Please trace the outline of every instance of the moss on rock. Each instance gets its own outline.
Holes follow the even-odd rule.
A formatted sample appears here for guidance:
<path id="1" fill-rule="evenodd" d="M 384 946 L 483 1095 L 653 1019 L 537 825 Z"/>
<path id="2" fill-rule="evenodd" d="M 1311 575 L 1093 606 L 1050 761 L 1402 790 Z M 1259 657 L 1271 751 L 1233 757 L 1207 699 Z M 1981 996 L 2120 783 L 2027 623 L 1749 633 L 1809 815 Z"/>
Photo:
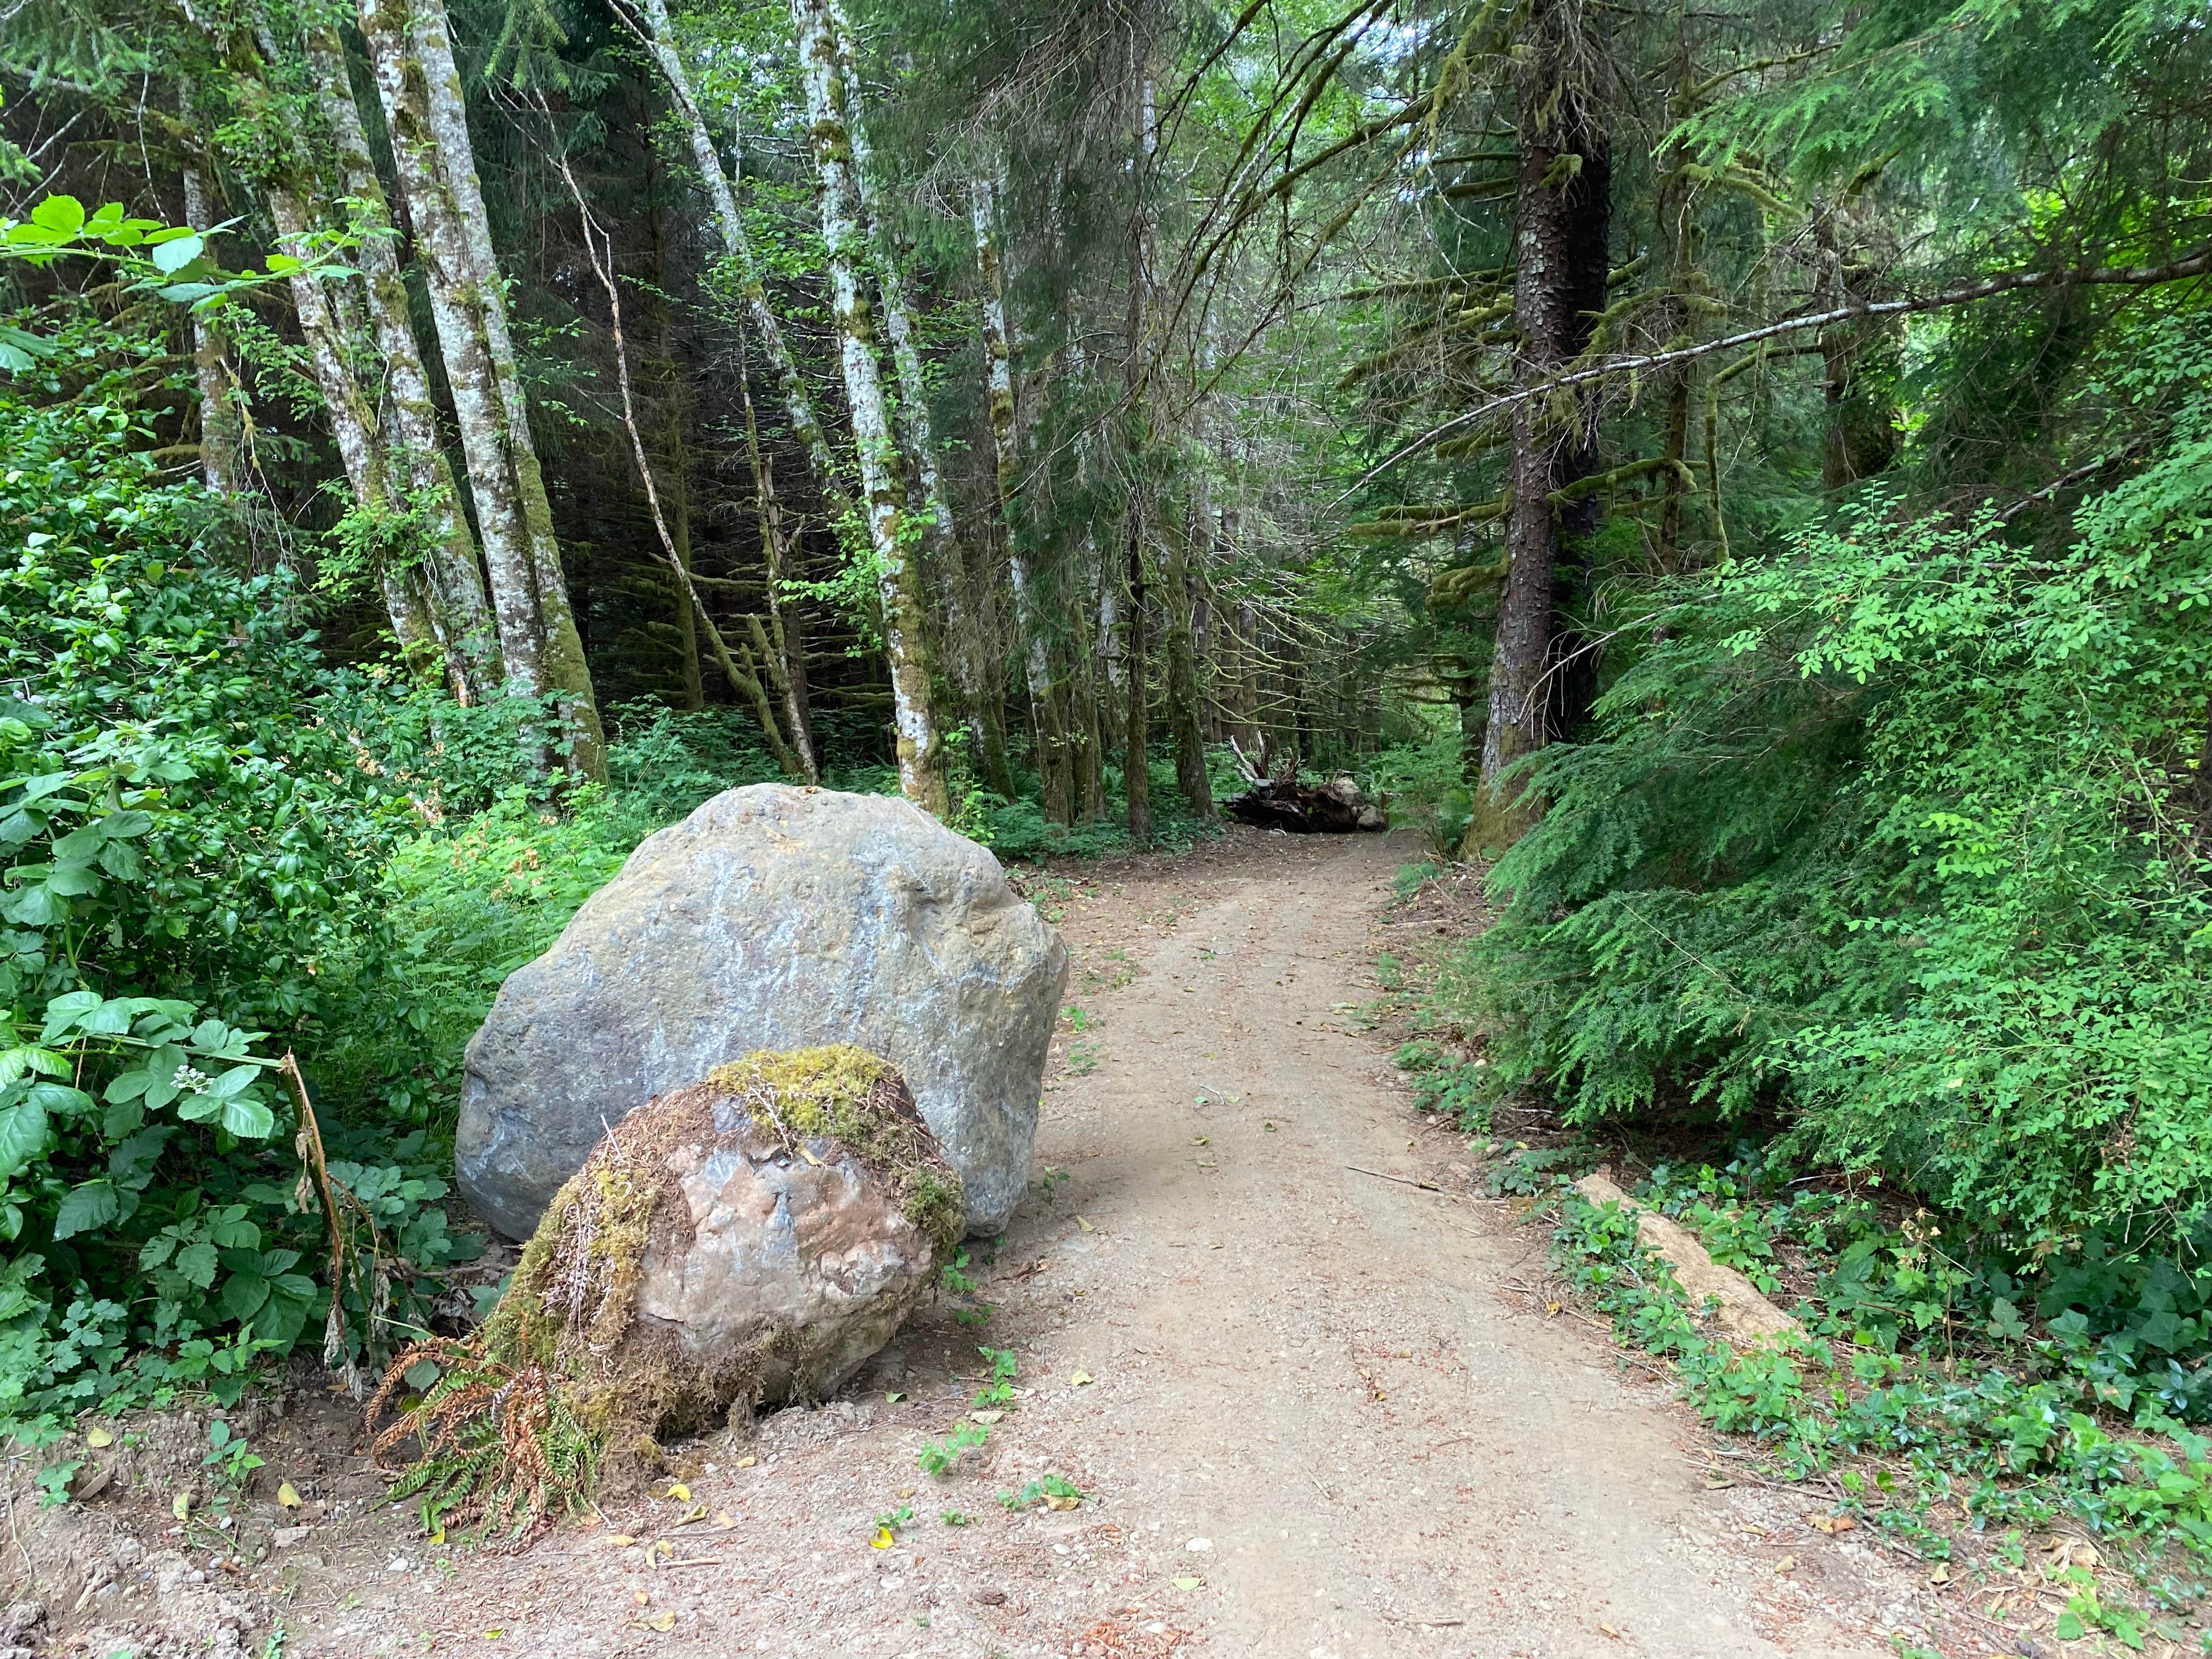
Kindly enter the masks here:
<path id="1" fill-rule="evenodd" d="M 711 1158 L 734 1152 L 754 1164 L 858 1165 L 860 1174 L 927 1242 L 932 1265 L 958 1243 L 965 1214 L 961 1187 L 892 1066 L 857 1047 L 757 1052 L 716 1069 L 702 1083 L 647 1103 L 612 1128 L 550 1204 L 491 1316 L 466 1340 L 430 1339 L 399 1356 L 369 1407 L 369 1430 L 380 1460 L 416 1440 L 421 1455 L 400 1470 L 393 1497 L 422 1496 L 456 1522 L 523 1534 L 599 1490 L 626 1490 L 658 1469 L 663 1438 L 708 1431 L 761 1404 L 764 1378 L 811 1376 L 812 1333 L 788 1323 L 762 1328 L 753 1340 L 724 1348 L 687 1342 L 675 1323 L 640 1314 L 650 1261 L 681 1260 L 696 1241 L 684 1177 Z M 427 1360 L 440 1372 L 410 1412 L 379 1431 L 385 1410 Z"/>

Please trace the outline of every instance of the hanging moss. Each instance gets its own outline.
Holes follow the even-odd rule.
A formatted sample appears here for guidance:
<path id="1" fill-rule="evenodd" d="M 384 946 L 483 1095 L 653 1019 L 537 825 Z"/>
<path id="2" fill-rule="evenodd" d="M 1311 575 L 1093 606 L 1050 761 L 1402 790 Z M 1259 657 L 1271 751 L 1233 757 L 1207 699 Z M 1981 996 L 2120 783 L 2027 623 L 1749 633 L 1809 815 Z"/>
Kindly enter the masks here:
<path id="1" fill-rule="evenodd" d="M 764 1375 L 808 1370 L 807 1334 L 787 1328 L 737 1351 L 698 1356 L 685 1352 L 673 1327 L 635 1316 L 649 1254 L 679 1254 L 692 1243 L 692 1222 L 681 1178 L 685 1150 L 733 1147 L 756 1158 L 785 1155 L 824 1164 L 848 1156 L 874 1178 L 941 1257 L 959 1240 L 965 1211 L 961 1186 L 916 1110 L 903 1079 L 888 1063 L 857 1048 L 841 1046 L 757 1054 L 717 1069 L 702 1083 L 656 1100 L 616 1125 L 552 1200 L 490 1317 L 468 1339 L 429 1339 L 399 1356 L 369 1407 L 369 1427 L 380 1461 L 414 1441 L 420 1455 L 399 1470 L 393 1498 L 418 1498 L 453 1524 L 525 1537 L 599 1490 L 623 1492 L 659 1468 L 663 1438 L 705 1431 L 759 1405 Z M 379 1431 L 386 1405 L 410 1384 L 423 1390 L 413 1409 Z"/>

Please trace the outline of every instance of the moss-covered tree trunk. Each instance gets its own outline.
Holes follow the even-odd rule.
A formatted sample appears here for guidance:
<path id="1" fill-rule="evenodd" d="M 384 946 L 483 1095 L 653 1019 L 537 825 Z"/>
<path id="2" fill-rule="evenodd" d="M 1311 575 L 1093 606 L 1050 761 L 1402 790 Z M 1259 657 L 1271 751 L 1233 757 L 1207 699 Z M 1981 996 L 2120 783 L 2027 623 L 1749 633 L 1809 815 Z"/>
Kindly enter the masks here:
<path id="1" fill-rule="evenodd" d="M 1188 554 L 1189 538 L 1185 525 L 1170 507 L 1162 520 L 1165 557 L 1164 572 L 1163 652 L 1165 660 L 1169 726 L 1176 755 L 1178 790 L 1194 815 L 1204 821 L 1213 817 L 1213 805 L 1206 762 L 1195 647 Z"/>
<path id="2" fill-rule="evenodd" d="M 835 24 L 826 0 L 792 0 L 820 192 L 820 214 L 836 327 L 862 486 L 863 512 L 875 566 L 883 639 L 891 685 L 902 791 L 909 800 L 941 817 L 949 811 L 941 743 L 933 711 L 921 567 L 905 544 L 906 506 L 902 463 L 883 389 L 873 325 L 861 282 L 866 255 Z"/>
<path id="3" fill-rule="evenodd" d="M 419 526 L 415 553 L 422 566 L 425 599 L 444 653 L 449 685 L 458 701 L 470 704 L 497 693 L 502 673 L 497 637 L 487 598 L 476 538 L 462 511 L 457 483 L 442 444 L 435 408 L 400 268 L 394 222 L 348 74 L 343 46 L 334 27 L 312 30 L 307 40 L 307 60 L 341 187 L 350 200 L 360 240 L 349 257 L 361 273 L 362 303 L 382 380 L 379 436 L 389 481 Z"/>
<path id="4" fill-rule="evenodd" d="M 528 426 L 528 411 L 507 323 L 503 288 L 493 250 L 442 0 L 362 0 L 359 18 L 390 131 L 395 167 L 410 210 L 473 498 L 504 670 L 510 685 L 527 695 L 557 694 L 562 702 L 569 769 L 586 779 L 605 776 L 604 736 L 553 532 L 550 507 Z"/>

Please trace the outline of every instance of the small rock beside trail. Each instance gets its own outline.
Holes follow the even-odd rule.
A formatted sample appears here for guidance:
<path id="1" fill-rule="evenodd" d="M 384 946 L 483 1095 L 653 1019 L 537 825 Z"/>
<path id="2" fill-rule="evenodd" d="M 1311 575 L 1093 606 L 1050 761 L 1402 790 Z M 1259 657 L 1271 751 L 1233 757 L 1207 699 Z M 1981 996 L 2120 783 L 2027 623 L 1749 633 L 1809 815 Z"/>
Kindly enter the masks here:
<path id="1" fill-rule="evenodd" d="M 511 1237 L 528 1237 L 548 1200 L 607 1129 L 649 1098 L 696 1082 L 719 1065 L 751 1051 L 851 1042 L 884 1057 L 907 1078 L 922 1114 L 963 1182 L 969 1231 L 1002 1230 L 1026 1188 L 1045 1057 L 1066 979 L 1066 953 L 1056 933 L 1010 887 L 993 855 L 899 799 L 765 784 L 725 793 L 639 846 L 614 880 L 586 902 L 550 951 L 510 975 L 466 1054 L 466 1081 L 456 1145 L 459 1185 L 482 1215 Z"/>

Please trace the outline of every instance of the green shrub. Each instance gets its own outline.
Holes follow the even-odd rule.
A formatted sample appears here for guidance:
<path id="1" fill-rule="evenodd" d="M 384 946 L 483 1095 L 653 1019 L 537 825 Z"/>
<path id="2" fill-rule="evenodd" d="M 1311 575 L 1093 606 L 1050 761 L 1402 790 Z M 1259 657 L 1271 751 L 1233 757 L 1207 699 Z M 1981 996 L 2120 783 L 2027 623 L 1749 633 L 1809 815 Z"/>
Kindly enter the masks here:
<path id="1" fill-rule="evenodd" d="M 1882 1173 L 2019 1250 L 2124 1237 L 2136 1254 L 2195 1250 L 2212 1194 L 2212 907 L 2206 902 L 2208 785 L 2201 777 L 2212 639 L 2203 621 L 2212 586 L 2212 343 L 2178 328 L 2155 334 L 2137 371 L 2142 398 L 2181 398 L 2170 443 L 2134 477 L 2083 506 L 2071 548 L 2018 545 L 1992 518 L 1917 519 L 1875 497 L 1765 562 L 1733 563 L 1662 592 L 1640 653 L 1600 701 L 1596 740 L 1546 751 L 1528 775 L 1552 807 L 1495 872 L 1510 907 L 1459 962 L 1455 994 L 1482 1008 L 1505 1083 L 1546 1078 L 1577 1121 L 1699 1100 L 1727 1116 L 1776 1109 L 1788 1124 L 1779 1150 L 1821 1164 Z"/>
<path id="2" fill-rule="evenodd" d="M 371 1146 L 347 1158 L 337 1121 L 330 1137 L 345 1226 L 372 1254 L 340 1285 L 331 1320 L 325 1216 L 291 1148 L 295 1106 L 265 1076 L 284 1043 L 310 1043 L 337 1007 L 325 969 L 374 951 L 380 929 L 374 874 L 404 810 L 325 700 L 333 683 L 294 625 L 286 577 L 238 574 L 227 566 L 231 522 L 197 488 L 165 478 L 147 453 L 154 436 L 133 392 L 153 349 L 91 331 L 73 364 L 87 385 L 22 378 L 0 391 L 0 519 L 12 544 L 0 592 L 0 993 L 11 1029 L 0 1066 L 0 1425 L 37 1435 L 94 1402 L 120 1407 L 185 1386 L 236 1387 L 256 1357 L 329 1332 L 335 1357 L 384 1341 L 380 1321 L 410 1315 L 414 1269 L 434 1267 L 461 1249 L 431 1204 L 445 1188 L 403 1151 Z"/>

